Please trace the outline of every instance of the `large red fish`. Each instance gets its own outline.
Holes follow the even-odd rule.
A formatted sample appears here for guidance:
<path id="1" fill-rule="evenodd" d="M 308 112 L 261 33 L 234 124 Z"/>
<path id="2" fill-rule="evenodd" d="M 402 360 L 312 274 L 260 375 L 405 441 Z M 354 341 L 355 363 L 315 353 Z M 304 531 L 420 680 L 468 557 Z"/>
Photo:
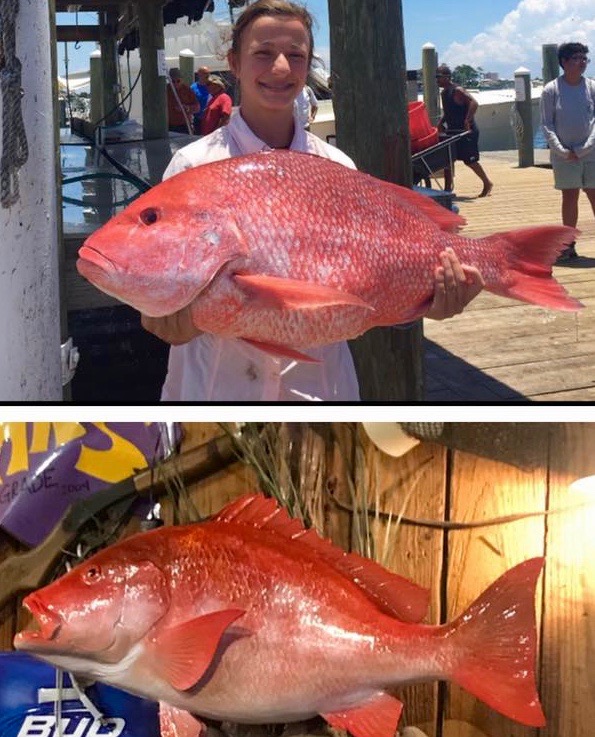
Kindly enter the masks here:
<path id="1" fill-rule="evenodd" d="M 542 726 L 545 722 L 535 684 L 536 631 L 533 594 L 543 561 L 540 557 L 517 565 L 494 583 L 455 621 L 439 626 L 420 625 L 428 603 L 427 591 L 356 554 L 346 554 L 291 518 L 272 500 L 259 495 L 239 498 L 206 523 L 160 529 L 133 536 L 98 553 L 55 582 L 27 597 L 24 602 L 40 628 L 17 633 L 14 645 L 56 665 L 203 717 L 240 723 L 292 722 L 321 714 L 332 726 L 346 728 L 356 737 L 393 737 L 401 711 L 402 704 L 386 691 L 393 686 L 421 679 L 451 679 L 508 717 L 528 725 Z"/>
<path id="2" fill-rule="evenodd" d="M 531 227 L 474 240 L 455 234 L 464 219 L 417 193 L 313 155 L 284 151 L 276 151 L 229 159 L 189 169 L 154 187 L 89 237 L 79 252 L 78 271 L 95 286 L 153 317 L 168 315 L 190 304 L 195 325 L 204 331 L 223 336 L 241 338 L 279 355 L 292 355 L 291 348 L 306 348 L 357 336 L 372 327 L 412 321 L 425 313 L 432 299 L 438 255 L 447 245 L 453 248 L 462 262 L 479 267 L 489 291 L 551 308 L 576 311 L 580 306 L 551 276 L 551 265 L 565 244 L 573 240 L 575 231 L 563 226 Z"/>

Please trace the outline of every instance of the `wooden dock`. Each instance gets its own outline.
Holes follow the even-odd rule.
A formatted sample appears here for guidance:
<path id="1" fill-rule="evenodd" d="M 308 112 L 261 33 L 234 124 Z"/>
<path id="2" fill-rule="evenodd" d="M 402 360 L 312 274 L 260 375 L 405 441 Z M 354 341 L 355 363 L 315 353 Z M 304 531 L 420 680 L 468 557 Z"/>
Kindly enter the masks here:
<path id="1" fill-rule="evenodd" d="M 555 276 L 586 308 L 577 313 L 553 311 L 483 293 L 460 315 L 451 320 L 441 322 L 424 320 L 426 387 L 426 402 L 562 401 L 595 401 L 595 220 L 586 196 L 580 194 L 578 227 L 582 231 L 576 247 L 581 258 L 568 265 L 554 267 Z M 560 222 L 560 193 L 554 190 L 552 171 L 547 165 L 548 151 L 536 150 L 536 166 L 519 169 L 517 152 L 491 152 L 481 156 L 481 161 L 494 183 L 493 195 L 482 199 L 476 198 L 482 184 L 469 169 L 458 162 L 455 176 L 456 204 L 468 223 L 463 233 L 470 236 L 480 236 L 525 226 Z"/>

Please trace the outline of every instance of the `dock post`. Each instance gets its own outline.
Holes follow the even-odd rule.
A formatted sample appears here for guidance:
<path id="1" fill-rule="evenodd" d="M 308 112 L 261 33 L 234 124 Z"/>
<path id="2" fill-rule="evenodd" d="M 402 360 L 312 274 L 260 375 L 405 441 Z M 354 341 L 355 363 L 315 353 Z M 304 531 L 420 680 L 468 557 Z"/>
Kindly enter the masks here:
<path id="1" fill-rule="evenodd" d="M 59 292 L 57 161 L 56 151 L 57 99 L 55 52 L 55 39 L 50 25 L 56 22 L 51 3 L 49 13 L 47 3 L 26 2 L 5 7 L 2 32 L 5 41 L 2 63 L 5 72 L 15 75 L 3 91 L 4 136 L 1 144 L 0 189 L 0 292 L 2 296 L 2 310 L 0 320 L 0 400 L 4 402 L 36 402 L 63 400 L 61 361 L 61 330 Z"/>
<path id="2" fill-rule="evenodd" d="M 533 129 L 532 114 L 531 84 L 530 73 L 528 69 L 521 67 L 514 72 L 515 86 L 515 132 L 517 140 L 519 168 L 525 168 L 534 165 Z"/>
<path id="3" fill-rule="evenodd" d="M 100 24 L 100 37 L 102 81 L 103 115 L 105 119 L 101 122 L 105 126 L 113 125 L 118 119 L 119 89 L 117 68 L 116 29 L 118 21 L 118 14 L 114 12 L 99 12 Z"/>
<path id="4" fill-rule="evenodd" d="M 557 44 L 542 44 L 542 77 L 544 85 L 557 78 L 560 70 L 557 53 Z"/>
<path id="5" fill-rule="evenodd" d="M 410 187 L 412 179 L 407 100 L 406 65 L 401 0 L 379 3 L 347 2 L 343 0 L 329 0 L 330 42 L 334 68 L 342 70 L 333 81 L 334 104 L 338 147 L 354 159 L 360 169 L 379 178 Z M 419 401 L 423 399 L 423 384 L 422 321 L 418 320 L 407 326 L 374 328 L 349 343 L 358 377 L 362 401 Z"/>
<path id="6" fill-rule="evenodd" d="M 423 97 L 430 121 L 434 126 L 439 118 L 439 106 L 438 102 L 439 96 L 438 88 L 436 80 L 436 71 L 438 64 L 438 59 L 436 50 L 434 45 L 430 43 L 426 43 L 422 48 L 422 67 Z"/>
<path id="7" fill-rule="evenodd" d="M 142 93 L 142 101 L 143 135 L 146 140 L 168 138 L 167 104 L 166 91 L 166 79 L 168 71 L 166 66 L 162 0 L 143 0 L 135 3 L 139 26 Z"/>
<path id="8" fill-rule="evenodd" d="M 189 86 L 194 83 L 194 79 L 195 55 L 193 51 L 189 49 L 184 49 L 179 52 L 179 64 L 182 80 Z"/>
<path id="9" fill-rule="evenodd" d="M 103 118 L 103 81 L 101 63 L 101 49 L 96 49 L 90 55 L 90 121 L 94 126 Z"/>

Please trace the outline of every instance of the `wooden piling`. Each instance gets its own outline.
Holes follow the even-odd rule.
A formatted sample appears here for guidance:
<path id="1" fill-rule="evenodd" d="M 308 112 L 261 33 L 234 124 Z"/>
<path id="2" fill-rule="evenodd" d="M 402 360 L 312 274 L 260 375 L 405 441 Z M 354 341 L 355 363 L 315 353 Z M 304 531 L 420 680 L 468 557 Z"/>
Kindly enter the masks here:
<path id="1" fill-rule="evenodd" d="M 436 71 L 438 64 L 438 59 L 436 50 L 433 44 L 427 43 L 422 48 L 422 67 L 423 97 L 430 121 L 435 124 L 439 117 L 439 92 L 436 80 Z"/>
<path id="2" fill-rule="evenodd" d="M 179 66 L 182 78 L 185 83 L 190 86 L 194 81 L 195 53 L 190 49 L 184 49 L 179 52 Z"/>
<path id="3" fill-rule="evenodd" d="M 118 19 L 118 14 L 111 11 L 99 13 L 100 23 L 100 37 L 101 59 L 103 118 L 102 125 L 108 126 L 114 124 L 118 119 L 117 111 L 119 100 L 116 42 L 116 30 Z"/>
<path id="4" fill-rule="evenodd" d="M 352 157 L 360 169 L 382 179 L 407 186 L 412 184 L 407 98 L 406 69 L 401 2 L 379 3 L 370 6 L 345 0 L 329 0 L 331 57 L 334 74 L 334 103 L 338 147 Z M 358 375 L 361 397 L 365 401 L 394 401 L 419 400 L 422 396 L 421 325 L 420 321 L 407 328 L 376 328 L 350 343 Z"/>
<path id="5" fill-rule="evenodd" d="M 542 47 L 542 58 L 543 62 L 542 69 L 542 76 L 544 85 L 558 76 L 560 69 L 557 54 L 557 44 L 544 44 Z"/>
<path id="6" fill-rule="evenodd" d="M 141 77 L 143 105 L 143 134 L 145 139 L 153 139 L 166 138 L 168 134 L 166 91 L 166 79 L 167 71 L 165 61 L 165 49 L 162 0 L 145 0 L 136 4 L 139 25 L 140 41 Z"/>
<path id="7" fill-rule="evenodd" d="M 522 67 L 514 71 L 516 98 L 515 106 L 518 125 L 516 133 L 519 158 L 519 168 L 534 166 L 533 128 L 532 115 L 531 86 L 531 80 L 529 70 Z"/>

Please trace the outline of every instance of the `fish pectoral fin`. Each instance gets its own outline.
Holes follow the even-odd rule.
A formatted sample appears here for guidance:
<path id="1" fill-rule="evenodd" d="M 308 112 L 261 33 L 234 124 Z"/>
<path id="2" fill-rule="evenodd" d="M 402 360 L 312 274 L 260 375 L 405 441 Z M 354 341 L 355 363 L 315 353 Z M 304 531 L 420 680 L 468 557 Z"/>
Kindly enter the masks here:
<path id="1" fill-rule="evenodd" d="M 320 715 L 333 727 L 347 730 L 355 737 L 394 737 L 396 732 L 403 708 L 402 702 L 386 693 L 380 692 L 379 694 L 364 704 L 342 712 L 325 713 Z"/>
<path id="2" fill-rule="evenodd" d="M 288 358 L 301 362 L 314 363 L 320 363 L 320 359 L 316 359 L 289 347 L 289 346 L 259 341 L 248 338 L 239 338 L 243 341 L 275 357 Z"/>
<path id="3" fill-rule="evenodd" d="M 265 275 L 241 274 L 235 274 L 233 278 L 238 285 L 253 299 L 264 306 L 286 309 L 315 309 L 323 307 L 347 305 L 360 307 L 369 310 L 374 310 L 374 307 L 355 295 L 340 290 L 335 288 L 305 281 Z"/>
<path id="4" fill-rule="evenodd" d="M 159 664 L 160 675 L 173 687 L 181 691 L 188 690 L 197 684 L 206 672 L 212 661 L 223 636 L 229 626 L 245 613 L 244 610 L 230 609 L 210 613 L 196 618 L 172 628 L 166 629 L 158 634 L 152 644 L 152 649 Z"/>
<path id="5" fill-rule="evenodd" d="M 160 737 L 205 737 L 207 726 L 196 717 L 188 712 L 174 707 L 164 702 L 159 702 L 159 709 L 160 731 Z"/>

